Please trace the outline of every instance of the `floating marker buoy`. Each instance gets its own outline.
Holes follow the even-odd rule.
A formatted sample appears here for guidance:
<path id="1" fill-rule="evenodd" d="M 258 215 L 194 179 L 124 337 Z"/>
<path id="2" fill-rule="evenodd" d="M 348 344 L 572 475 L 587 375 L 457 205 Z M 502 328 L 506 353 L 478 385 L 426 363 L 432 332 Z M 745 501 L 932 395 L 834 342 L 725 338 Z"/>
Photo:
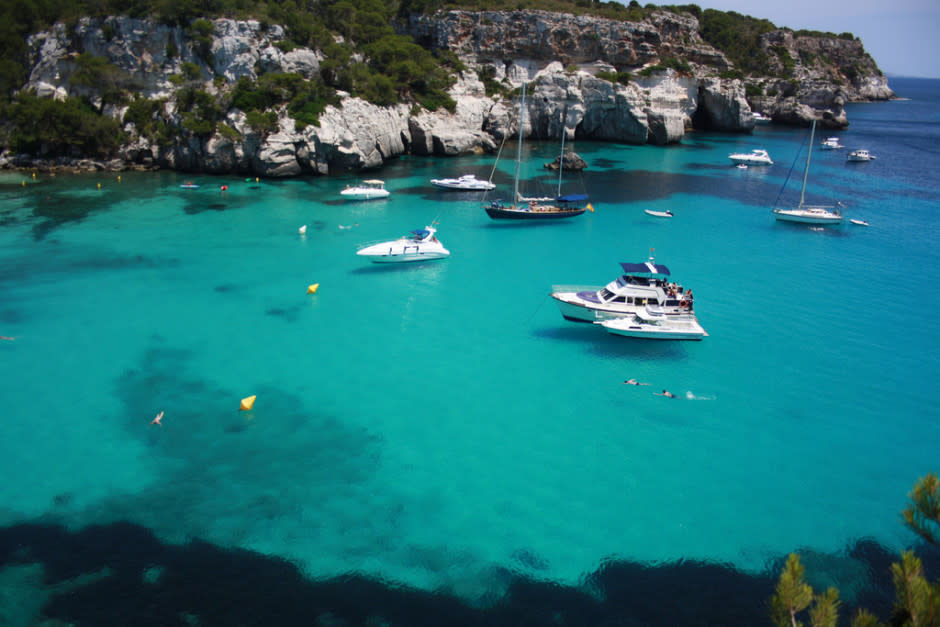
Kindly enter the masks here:
<path id="1" fill-rule="evenodd" d="M 98 190 L 99 189 L 101 189 L 101 185 L 99 182 L 97 185 Z"/>
<path id="2" fill-rule="evenodd" d="M 26 181 L 24 181 L 26 180 L 22 181 L 22 186 L 25 187 L 26 187 Z"/>
<path id="3" fill-rule="evenodd" d="M 223 192 L 228 190 L 228 185 L 222 185 L 220 189 Z"/>
<path id="4" fill-rule="evenodd" d="M 307 291 L 308 294 L 314 294 L 318 290 L 319 284 L 320 283 L 316 283 L 308 286 Z"/>
<path id="5" fill-rule="evenodd" d="M 117 181 L 120 182 L 121 182 L 121 177 L 119 174 L 117 177 Z"/>
<path id="6" fill-rule="evenodd" d="M 307 226 L 305 225 L 301 225 L 303 226 L 299 227 L 298 232 L 301 234 L 305 234 L 306 232 Z"/>
<path id="7" fill-rule="evenodd" d="M 256 184 L 258 181 L 259 183 L 259 179 L 257 176 L 255 179 Z"/>
<path id="8" fill-rule="evenodd" d="M 254 403 L 256 399 L 256 395 L 253 395 L 242 399 L 240 405 L 240 411 L 246 411 L 252 409 Z"/>
<path id="9" fill-rule="evenodd" d="M 34 171 L 32 174 L 32 178 L 35 179 L 36 179 L 36 174 Z"/>

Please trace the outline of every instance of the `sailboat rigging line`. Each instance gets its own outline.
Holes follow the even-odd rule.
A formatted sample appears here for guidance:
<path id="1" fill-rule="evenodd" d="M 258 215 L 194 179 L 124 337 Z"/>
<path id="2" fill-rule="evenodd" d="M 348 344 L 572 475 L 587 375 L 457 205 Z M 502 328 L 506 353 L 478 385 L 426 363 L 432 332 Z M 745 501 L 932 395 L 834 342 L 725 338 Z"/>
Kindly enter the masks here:
<path id="1" fill-rule="evenodd" d="M 562 134 L 561 143 L 561 147 L 559 159 L 559 171 L 558 184 L 556 198 L 561 196 L 562 182 L 564 167 L 564 149 L 567 125 L 567 113 L 568 107 L 566 102 L 563 110 L 561 134 Z"/>
<path id="2" fill-rule="evenodd" d="M 526 322 L 527 323 L 531 322 L 531 321 L 539 311 L 544 303 L 551 295 L 551 293 L 547 294 L 546 295 Z"/>
<path id="3" fill-rule="evenodd" d="M 796 156 L 793 160 L 784 182 L 780 189 L 776 198 L 773 204 L 773 208 L 777 207 L 781 197 L 786 188 L 788 182 L 794 168 L 802 151 L 803 145 L 807 142 L 807 138 L 805 136 L 801 142 L 800 147 Z M 801 206 L 802 204 L 802 198 L 801 200 Z"/>
<path id="4" fill-rule="evenodd" d="M 515 111 L 513 110 L 508 124 L 506 130 L 503 134 L 497 153 L 488 181 L 491 183 L 494 175 L 504 146 L 509 134 L 508 130 L 510 129 L 512 124 L 515 119 Z"/>

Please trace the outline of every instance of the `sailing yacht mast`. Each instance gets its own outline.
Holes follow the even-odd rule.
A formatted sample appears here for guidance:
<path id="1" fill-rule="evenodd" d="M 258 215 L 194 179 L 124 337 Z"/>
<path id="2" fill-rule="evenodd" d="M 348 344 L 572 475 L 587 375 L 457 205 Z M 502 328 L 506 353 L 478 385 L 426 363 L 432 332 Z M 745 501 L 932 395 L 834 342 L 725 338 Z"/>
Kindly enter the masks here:
<path id="1" fill-rule="evenodd" d="M 800 200 L 798 207 L 798 209 L 802 209 L 804 204 L 805 190 L 808 175 L 813 144 L 816 119 L 814 118 L 811 125 L 811 132 L 806 163 L 803 176 Z"/>
<path id="2" fill-rule="evenodd" d="M 519 181 L 521 162 L 523 135 L 523 130 L 525 114 L 525 94 L 526 84 L 523 80 L 522 89 L 522 95 L 519 120 L 519 134 L 515 169 L 513 195 L 512 205 L 515 206 L 519 196 Z"/>

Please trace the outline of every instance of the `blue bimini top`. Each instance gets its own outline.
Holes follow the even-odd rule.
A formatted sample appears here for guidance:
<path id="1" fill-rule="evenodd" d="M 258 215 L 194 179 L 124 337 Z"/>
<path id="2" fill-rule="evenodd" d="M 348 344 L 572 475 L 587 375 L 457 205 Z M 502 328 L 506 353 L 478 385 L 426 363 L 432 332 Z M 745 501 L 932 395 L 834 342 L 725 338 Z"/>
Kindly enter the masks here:
<path id="1" fill-rule="evenodd" d="M 655 274 L 670 275 L 669 269 L 663 265 L 657 265 L 650 262 L 638 263 L 627 263 L 623 262 L 620 264 L 626 274 Z"/>

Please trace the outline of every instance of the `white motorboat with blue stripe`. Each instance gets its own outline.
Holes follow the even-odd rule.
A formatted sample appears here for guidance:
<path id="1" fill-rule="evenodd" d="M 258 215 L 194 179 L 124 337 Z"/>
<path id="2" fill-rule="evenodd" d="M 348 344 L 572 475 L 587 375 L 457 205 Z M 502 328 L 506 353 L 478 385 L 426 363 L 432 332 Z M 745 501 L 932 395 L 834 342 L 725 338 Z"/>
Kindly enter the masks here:
<path id="1" fill-rule="evenodd" d="M 367 257 L 374 263 L 386 263 L 409 262 L 440 259 L 449 256 L 449 252 L 436 237 L 436 229 L 432 226 L 427 226 L 423 229 L 413 230 L 410 235 L 402 237 L 396 240 L 369 245 L 357 251 L 357 255 Z"/>
<path id="2" fill-rule="evenodd" d="M 683 290 L 682 285 L 669 281 L 670 271 L 666 266 L 654 263 L 653 257 L 642 263 L 621 263 L 624 274 L 603 287 L 553 285 L 551 296 L 556 302 L 564 318 L 570 321 L 595 322 L 598 314 L 610 316 L 630 316 L 649 305 L 661 307 L 665 315 L 670 317 L 691 315 L 693 308 L 692 289 Z"/>

